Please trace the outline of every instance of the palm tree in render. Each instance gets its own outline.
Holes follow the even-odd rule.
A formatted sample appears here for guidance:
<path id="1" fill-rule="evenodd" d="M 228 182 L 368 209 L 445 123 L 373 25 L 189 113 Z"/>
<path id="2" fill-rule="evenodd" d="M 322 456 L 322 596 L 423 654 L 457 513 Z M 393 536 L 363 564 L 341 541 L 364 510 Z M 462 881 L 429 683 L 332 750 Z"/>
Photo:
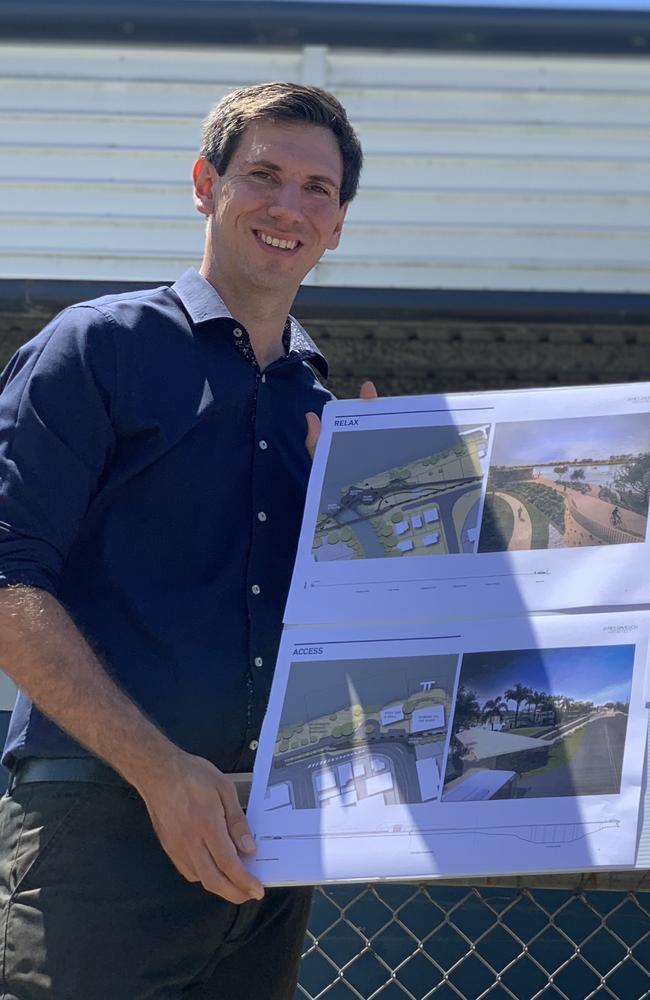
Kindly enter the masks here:
<path id="1" fill-rule="evenodd" d="M 496 698 L 486 701 L 483 707 L 482 716 L 485 721 L 490 721 L 491 725 L 491 730 L 494 730 L 495 717 L 501 722 L 503 714 L 507 709 L 507 704 L 499 694 Z"/>
<path id="2" fill-rule="evenodd" d="M 520 705 L 527 700 L 532 693 L 530 688 L 524 686 L 519 682 L 513 687 L 504 692 L 504 698 L 509 701 L 514 701 L 516 705 L 516 709 L 514 727 L 512 728 L 517 728 L 518 717 L 519 713 Z"/>
<path id="3" fill-rule="evenodd" d="M 546 697 L 545 692 L 533 691 L 532 690 L 527 701 L 528 706 L 533 708 L 532 724 L 535 725 L 537 721 L 537 717 L 540 705 L 541 705 Z"/>
<path id="4" fill-rule="evenodd" d="M 538 706 L 538 712 L 543 713 L 553 712 L 553 717 L 552 726 L 555 726 L 557 722 L 557 706 L 553 698 L 544 692 L 541 695 L 541 700 Z"/>
<path id="5" fill-rule="evenodd" d="M 481 710 L 474 691 L 467 689 L 462 683 L 458 689 L 454 710 L 454 720 L 453 725 L 454 731 L 468 727 L 480 718 Z"/>

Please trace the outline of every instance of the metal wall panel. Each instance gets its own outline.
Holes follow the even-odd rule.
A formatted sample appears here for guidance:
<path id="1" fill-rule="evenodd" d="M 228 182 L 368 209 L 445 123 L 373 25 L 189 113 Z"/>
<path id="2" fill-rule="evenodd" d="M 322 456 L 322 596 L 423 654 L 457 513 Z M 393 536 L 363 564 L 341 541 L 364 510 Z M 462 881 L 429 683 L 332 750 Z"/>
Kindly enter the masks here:
<path id="1" fill-rule="evenodd" d="M 323 286 L 610 292 L 647 292 L 650 266 L 650 65 L 646 59 L 330 50 L 320 46 L 291 49 L 4 44 L 0 54 L 0 277 L 105 279 L 158 281 L 172 279 L 201 253 L 203 226 L 190 201 L 189 172 L 198 141 L 198 123 L 214 101 L 234 86 L 271 79 L 296 79 L 327 86 L 343 101 L 360 132 L 367 156 L 361 191 L 350 211 L 341 247 L 325 257 L 308 281 Z"/>

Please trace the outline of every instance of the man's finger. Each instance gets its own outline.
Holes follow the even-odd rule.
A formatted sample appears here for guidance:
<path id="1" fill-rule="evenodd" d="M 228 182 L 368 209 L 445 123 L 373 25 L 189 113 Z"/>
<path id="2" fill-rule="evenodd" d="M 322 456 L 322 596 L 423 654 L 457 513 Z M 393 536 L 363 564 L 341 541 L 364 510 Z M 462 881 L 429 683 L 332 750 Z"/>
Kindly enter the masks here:
<path id="1" fill-rule="evenodd" d="M 221 875 L 229 882 L 233 889 L 244 894 L 246 898 L 262 899 L 264 895 L 264 889 L 261 883 L 244 867 L 237 851 L 236 844 L 229 828 L 220 824 L 220 828 L 216 829 L 206 836 L 204 842 L 213 864 Z"/>
<path id="2" fill-rule="evenodd" d="M 310 411 L 305 414 L 308 431 L 305 441 L 305 445 L 311 458 L 313 459 L 315 450 L 320 434 L 321 422 L 316 413 Z"/>
<path id="3" fill-rule="evenodd" d="M 201 883 L 206 890 L 222 897 L 230 902 L 238 905 L 249 900 L 251 896 L 244 887 L 234 883 L 230 877 L 220 868 L 208 845 L 204 845 L 195 853 L 194 865 L 199 874 Z"/>
<path id="4" fill-rule="evenodd" d="M 256 849 L 256 844 L 244 816 L 233 821 L 227 820 L 228 829 L 232 840 L 240 852 L 249 855 L 255 853 Z"/>
<path id="5" fill-rule="evenodd" d="M 220 791 L 226 829 L 231 842 L 222 853 L 226 856 L 224 862 L 221 854 L 214 859 L 220 868 L 237 886 L 256 898 L 261 899 L 264 894 L 264 889 L 261 883 L 245 869 L 234 849 L 228 850 L 231 846 L 242 853 L 250 855 L 255 853 L 256 846 L 244 813 L 238 799 L 234 783 L 228 781 Z"/>
<path id="6" fill-rule="evenodd" d="M 365 380 L 361 385 L 359 394 L 361 399 L 374 399 L 378 398 L 378 393 L 374 383 L 370 380 Z"/>
<path id="7" fill-rule="evenodd" d="M 244 813 L 239 802 L 234 784 L 229 781 L 220 791 L 226 826 L 231 839 L 239 851 L 247 854 L 254 853 L 256 846 Z"/>
<path id="8" fill-rule="evenodd" d="M 247 898 L 253 898 L 259 900 L 264 898 L 264 887 L 244 866 L 237 852 L 230 852 L 226 849 L 221 850 L 217 853 L 212 849 L 212 845 L 208 844 L 209 849 L 214 859 L 215 864 L 224 877 L 239 891 L 246 894 Z"/>

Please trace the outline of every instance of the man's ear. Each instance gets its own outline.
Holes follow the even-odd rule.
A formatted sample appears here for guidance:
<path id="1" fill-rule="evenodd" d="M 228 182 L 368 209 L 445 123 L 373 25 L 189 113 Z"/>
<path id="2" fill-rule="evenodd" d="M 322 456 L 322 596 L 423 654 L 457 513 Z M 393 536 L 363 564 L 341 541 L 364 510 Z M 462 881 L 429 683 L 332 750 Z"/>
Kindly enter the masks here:
<path id="1" fill-rule="evenodd" d="M 194 203 L 197 211 L 206 216 L 210 216 L 214 212 L 216 192 L 215 187 L 217 175 L 215 168 L 207 159 L 200 157 L 194 164 L 192 173 L 194 189 Z"/>
<path id="2" fill-rule="evenodd" d="M 345 218 L 349 204 L 349 202 L 346 202 L 340 207 L 335 228 L 327 245 L 327 250 L 334 250 L 338 247 Z"/>

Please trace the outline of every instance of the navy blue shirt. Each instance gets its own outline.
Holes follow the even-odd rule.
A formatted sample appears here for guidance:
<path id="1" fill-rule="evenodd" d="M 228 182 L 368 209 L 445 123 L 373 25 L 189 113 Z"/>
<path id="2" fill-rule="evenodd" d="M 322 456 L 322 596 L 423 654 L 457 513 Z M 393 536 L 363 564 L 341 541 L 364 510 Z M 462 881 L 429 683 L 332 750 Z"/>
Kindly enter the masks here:
<path id="1" fill-rule="evenodd" d="M 51 591 L 66 608 L 115 679 L 172 740 L 187 751 L 205 756 L 225 771 L 250 770 L 269 692 L 311 463 L 305 445 L 307 410 L 319 413 L 331 394 L 319 384 L 310 364 L 326 374 L 326 363 L 300 325 L 290 317 L 285 331 L 285 355 L 260 372 L 246 330 L 234 320 L 211 285 L 191 269 L 174 286 L 102 298 L 66 309 L 12 359 L 0 384 L 0 585 L 25 584 Z M 20 693 L 13 715 L 5 749 L 6 764 L 25 756 L 68 756 L 86 753 Z"/>

